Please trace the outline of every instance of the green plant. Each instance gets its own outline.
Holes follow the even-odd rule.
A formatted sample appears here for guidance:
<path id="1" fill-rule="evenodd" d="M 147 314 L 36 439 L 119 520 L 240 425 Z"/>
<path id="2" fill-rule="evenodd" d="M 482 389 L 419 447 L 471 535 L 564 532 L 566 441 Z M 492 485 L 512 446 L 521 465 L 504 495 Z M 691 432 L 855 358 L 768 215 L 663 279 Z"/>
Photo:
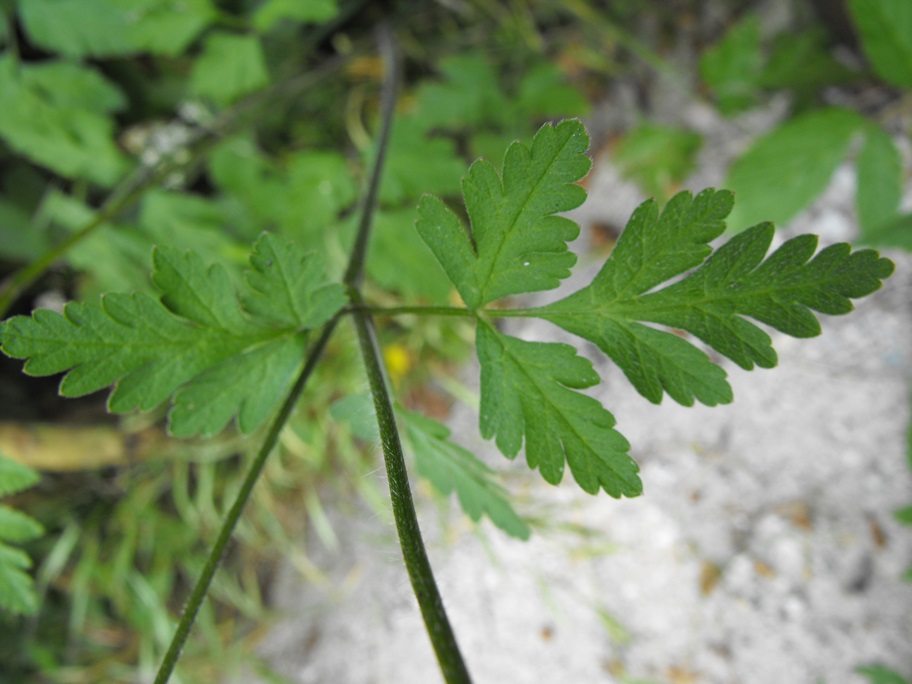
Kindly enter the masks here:
<path id="1" fill-rule="evenodd" d="M 3 650 L 30 662 L 10 677 L 76 681 L 133 681 L 135 668 L 148 678 L 170 641 L 171 618 L 202 571 L 212 576 L 212 599 L 199 612 L 200 643 L 189 642 L 181 663 L 185 680 L 210 679 L 233 637 L 230 609 L 261 621 L 257 577 L 249 567 L 290 539 L 302 506 L 330 546 L 334 532 L 321 519 L 321 487 L 359 492 L 377 507 L 386 505 L 358 473 L 362 460 L 348 435 L 376 418 L 357 368 L 354 332 L 337 324 L 331 338 L 307 329 L 256 285 L 290 290 L 267 266 L 270 251 L 297 257 L 303 279 L 317 263 L 338 285 L 355 244 L 366 274 L 356 290 L 382 314 L 377 333 L 386 358 L 405 355 L 412 370 L 387 369 L 402 404 L 392 406 L 419 473 L 445 495 L 455 492 L 470 518 L 486 516 L 510 534 L 524 538 L 531 530 L 491 471 L 451 440 L 444 426 L 417 413 L 410 392 L 463 357 L 475 322 L 485 363 L 485 406 L 524 413 L 527 407 L 490 400 L 491 392 L 517 386 L 565 399 L 583 410 L 566 421 L 611 444 L 602 472 L 619 463 L 626 480 L 584 470 L 594 451 L 581 439 L 569 468 L 588 488 L 640 486 L 609 413 L 575 389 L 598 379 L 571 347 L 525 343 L 496 330 L 496 307 L 460 308 L 442 267 L 416 233 L 414 207 L 423 191 L 454 198 L 468 157 L 488 156 L 495 165 L 514 135 L 528 139 L 542 119 L 582 114 L 587 104 L 554 64 L 583 54 L 548 47 L 547 21 L 566 31 L 564 3 L 544 6 L 534 20 L 522 10 L 485 2 L 470 3 L 467 12 L 496 15 L 494 35 L 464 28 L 463 16 L 438 23 L 426 7 L 396 28 L 415 70 L 427 75 L 401 97 L 384 155 L 369 132 L 379 68 L 370 46 L 345 24 L 364 3 L 245 3 L 220 6 L 198 0 L 176 14 L 170 0 L 77 3 L 25 0 L 7 4 L 0 86 L 6 107 L 0 114 L 0 257 L 26 265 L 0 287 L 0 308 L 7 310 L 40 275 L 81 301 L 72 307 L 125 341 L 136 340 L 105 313 L 107 305 L 156 311 L 163 325 L 148 332 L 172 336 L 175 358 L 190 364 L 144 363 L 140 344 L 114 353 L 126 372 L 116 391 L 116 410 L 155 403 L 142 375 L 149 372 L 162 397 L 174 392 L 171 430 L 210 434 L 232 419 L 251 436 L 238 438 L 231 428 L 204 442 L 154 447 L 140 457 L 126 448 L 112 471 L 62 477 L 56 502 L 39 501 L 33 512 L 51 532 L 28 549 L 35 556 L 40 619 L 6 631 Z M 728 400 L 725 378 L 695 350 L 646 324 L 691 300 L 671 290 L 671 300 L 617 297 L 598 330 L 580 330 L 608 351 L 650 399 Z M 274 371 L 256 396 L 244 390 L 261 370 L 256 359 L 302 364 L 289 350 L 314 352 L 326 348 L 307 385 L 308 402 L 284 401 L 286 425 L 279 434 L 255 426 L 269 416 L 268 398 L 282 402 L 284 376 Z M 630 160 L 669 159 L 653 182 L 669 196 L 696 148 L 694 137 L 646 134 Z M 514 456 L 521 441 L 534 441 L 533 461 L 551 481 L 558 478 L 564 455 L 536 432 L 523 436 L 499 413 L 485 427 Z M 602 30 L 644 59 L 650 55 L 583 2 L 565 10 L 580 19 L 594 48 L 586 58 L 602 72 L 618 68 L 602 51 Z M 218 575 L 206 548 L 229 510 L 241 545 Z M 246 490 L 269 448 L 249 449 L 266 435 L 278 442 L 243 518 L 234 496 Z M 210 319 L 183 296 L 197 283 L 225 308 Z M 660 365 L 647 373 L 614 342 L 623 335 Z M 127 416 L 128 443 L 165 416 L 161 406 L 146 417 Z M 383 162 L 374 206 L 358 192 L 369 166 Z M 572 330 L 583 295 L 544 315 Z M 105 344 L 85 330 L 70 360 Z M 693 202 L 717 205 L 721 225 L 727 194 L 702 194 Z M 574 229 L 564 222 L 554 260 L 573 265 L 562 243 Z M 374 225 L 370 241 L 357 242 L 359 215 Z M 77 370 L 67 391 L 84 391 L 93 384 Z M 710 382 L 692 386 L 691 362 L 709 373 Z M 542 366 L 537 386 L 521 373 L 531 361 Z M 490 50 L 488 41 L 518 40 L 520 49 Z M 27 639 L 51 623 L 55 630 L 39 646 Z M 640 231 L 649 234 L 651 205 L 640 210 Z M 146 277 L 152 245 L 159 244 L 153 280 Z M 341 315 L 357 317 L 366 310 L 348 303 Z M 671 202 L 672 215 L 692 199 L 682 195 Z M 194 411 L 214 388 L 219 401 Z M 100 309 L 94 302 L 101 292 L 135 292 L 108 296 Z M 559 402 L 544 405 L 552 418 L 561 412 Z M 718 300 L 710 315 L 735 305 Z M 325 56 L 330 38 L 341 54 Z M 585 296 L 604 295 L 602 282 Z M 667 208 L 657 225 L 672 224 Z"/>
<path id="2" fill-rule="evenodd" d="M 434 583 L 417 526 L 389 388 L 372 326 L 375 315 L 463 316 L 475 322 L 477 351 L 481 367 L 480 431 L 512 459 L 524 445 L 527 462 L 549 482 L 559 483 L 566 465 L 585 492 L 632 496 L 642 492 L 636 465 L 608 410 L 578 391 L 600 382 L 591 365 L 568 344 L 523 341 L 500 331 L 494 321 L 508 317 L 541 317 L 593 342 L 618 364 L 641 394 L 657 403 L 665 393 L 683 405 L 728 403 L 733 398 L 724 373 L 704 352 L 675 334 L 643 324 L 654 323 L 686 330 L 746 369 L 776 365 L 769 336 L 744 318 L 748 316 L 796 337 L 819 335 L 820 326 L 812 311 L 840 315 L 852 310 L 850 299 L 871 294 L 892 271 L 892 264 L 872 251 L 833 245 L 815 255 L 816 238 L 796 237 L 767 257 L 773 226 L 761 223 L 713 251 L 707 243 L 722 234 L 733 199 L 727 191 L 677 194 L 661 212 L 654 201 L 640 206 L 594 283 L 557 302 L 534 310 L 488 306 L 510 295 L 552 289 L 568 276 L 575 259 L 565 244 L 579 234 L 576 224 L 554 214 L 580 205 L 586 193 L 575 183 L 589 171 L 588 139 L 581 123 L 572 120 L 542 127 L 529 146 L 514 142 L 505 155 L 502 174 L 484 160 L 474 163 L 463 183 L 470 232 L 443 202 L 428 195 L 419 204 L 417 230 L 461 295 L 464 306 L 371 306 L 366 303 L 361 284 L 394 97 L 388 88 L 375 168 L 343 283 L 325 283 L 317 260 L 292 243 L 266 234 L 255 244 L 246 281 L 237 295 L 227 272 L 217 264 L 207 268 L 199 256 L 162 246 L 155 251 L 153 281 L 160 295 L 105 295 L 99 304 L 70 303 L 62 314 L 43 311 L 3 323 L 2 350 L 13 357 L 28 359 L 25 372 L 40 375 L 68 371 L 60 387 L 63 395 L 77 396 L 115 384 L 108 403 L 111 411 L 149 410 L 171 397 L 170 425 L 175 434 L 216 434 L 234 416 L 241 431 L 252 431 L 271 416 L 269 429 L 214 545 L 156 681 L 166 682 L 253 485 L 339 321 L 348 314 L 354 321 L 374 401 L 394 511 L 407 568 L 446 680 L 469 681 Z M 451 469 L 470 456 L 448 443 L 445 430 L 420 417 L 417 422 L 443 446 Z M 463 504 L 489 496 L 475 477 L 454 480 Z M 499 511 L 467 503 L 469 514 Z"/>

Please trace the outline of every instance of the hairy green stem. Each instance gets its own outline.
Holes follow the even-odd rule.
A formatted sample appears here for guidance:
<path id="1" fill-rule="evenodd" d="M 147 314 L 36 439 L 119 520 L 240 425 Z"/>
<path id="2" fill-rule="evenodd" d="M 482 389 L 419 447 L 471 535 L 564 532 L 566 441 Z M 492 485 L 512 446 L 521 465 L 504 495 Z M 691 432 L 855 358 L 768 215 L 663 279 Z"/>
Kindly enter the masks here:
<path id="1" fill-rule="evenodd" d="M 374 402 L 390 492 L 391 503 L 404 562 L 423 620 L 441 669 L 447 684 L 470 684 L 471 680 L 447 616 L 430 564 L 420 530 L 389 391 L 385 378 L 385 369 L 375 336 L 372 319 L 366 310 L 358 286 L 363 277 L 364 263 L 395 106 L 400 58 L 388 26 L 380 25 L 378 33 L 380 46 L 386 65 L 386 76 L 383 86 L 381 109 L 381 121 L 375 160 L 362 206 L 358 232 L 344 280 L 353 306 L 351 310 Z"/>
<path id="2" fill-rule="evenodd" d="M 275 447 L 282 429 L 293 411 L 339 319 L 338 316 L 326 325 L 321 335 L 309 351 L 304 365 L 291 390 L 271 423 L 260 449 L 250 466 L 241 486 L 224 520 L 201 573 L 184 608 L 176 630 L 153 684 L 166 684 L 172 673 L 217 569 L 225 552 L 231 536 L 265 464 L 267 458 Z"/>
<path id="3" fill-rule="evenodd" d="M 469 684 L 471 680 L 446 613 L 440 593 L 435 581 L 419 526 L 389 392 L 386 382 L 381 354 L 376 340 L 371 316 L 362 310 L 356 310 L 353 316 L 375 406 L 395 522 L 406 568 L 429 636 L 445 680 L 449 684 Z M 356 304 L 360 304 L 360 294 L 353 288 L 350 293 Z"/>

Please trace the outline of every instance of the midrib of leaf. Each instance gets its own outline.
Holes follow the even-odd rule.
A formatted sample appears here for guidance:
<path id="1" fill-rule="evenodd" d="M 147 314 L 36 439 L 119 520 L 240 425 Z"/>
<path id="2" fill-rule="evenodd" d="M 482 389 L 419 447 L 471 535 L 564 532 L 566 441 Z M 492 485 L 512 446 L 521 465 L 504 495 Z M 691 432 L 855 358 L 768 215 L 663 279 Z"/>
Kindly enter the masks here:
<path id="1" fill-rule="evenodd" d="M 549 319 L 557 317 L 592 317 L 594 312 L 618 322 L 634 320 L 649 320 L 649 315 L 676 313 L 682 310 L 700 310 L 711 308 L 715 304 L 725 303 L 732 305 L 731 314 L 737 314 L 737 301 L 741 299 L 767 298 L 779 302 L 801 302 L 796 293 L 813 292 L 841 282 L 837 275 L 790 287 L 773 286 L 740 282 L 726 284 L 723 289 L 711 288 L 704 283 L 702 297 L 692 297 L 689 291 L 685 299 L 656 303 L 651 300 L 669 297 L 664 289 L 638 296 L 608 300 L 598 300 L 595 289 L 587 289 L 567 298 L 564 302 L 583 298 L 576 296 L 585 292 L 589 293 L 588 302 L 571 309 L 556 306 L 562 302 L 522 311 L 522 315 Z M 485 312 L 496 315 L 502 312 L 493 310 Z"/>
<path id="2" fill-rule="evenodd" d="M 308 312 L 300 310 L 297 305 L 296 298 L 292 296 L 292 292 L 288 287 L 284 287 L 282 290 L 284 300 L 287 305 L 289 310 L 293 311 L 298 321 L 306 321 Z M 294 282 L 294 275 L 287 272 L 284 268 L 284 263 L 282 259 L 276 259 L 274 265 L 280 273 L 282 283 L 289 283 Z"/>
<path id="3" fill-rule="evenodd" d="M 587 450 L 600 462 L 607 464 L 619 481 L 627 483 L 626 477 L 617 471 L 613 466 L 590 447 L 587 439 L 576 430 L 570 421 L 566 418 L 565 413 L 558 404 L 549 401 L 548 392 L 540 384 L 537 376 L 527 372 L 523 363 L 510 353 L 509 349 L 503 342 L 497 330 L 487 322 L 479 318 L 479 325 L 487 326 L 505 356 L 509 358 L 512 364 L 519 369 L 520 373 L 536 387 L 541 398 L 542 403 L 546 403 L 554 409 L 564 427 L 576 437 L 580 443 L 585 445 Z M 589 467 L 590 459 L 583 459 L 587 465 L 586 469 L 594 480 L 598 481 L 597 472 Z M 552 382 L 570 391 L 576 391 L 564 385 L 557 380 L 552 378 Z M 561 465 L 561 469 L 569 465 L 565 456 L 565 463 Z"/>
<path id="4" fill-rule="evenodd" d="M 533 197 L 538 193 L 540 184 L 542 184 L 563 150 L 571 143 L 573 137 L 569 137 L 553 157 L 551 161 L 539 176 L 517 211 L 509 223 L 507 229 L 503 231 L 493 256 L 490 260 L 484 280 L 485 285 L 482 291 L 482 302 L 488 301 L 488 292 L 493 271 L 499 260 L 499 256 L 508 238 L 516 228 L 517 223 Z M 500 184 L 504 188 L 503 176 L 501 173 Z M 530 150 L 530 157 L 534 150 L 534 145 Z"/>
<path id="5" fill-rule="evenodd" d="M 206 299 L 200 296 L 199 292 L 196 288 L 192 287 L 191 283 L 184 278 L 182 278 L 188 287 L 184 288 L 189 291 L 190 296 L 204 309 L 213 321 L 217 321 L 217 325 L 211 327 L 232 336 L 239 336 L 233 332 L 226 326 L 221 317 L 222 310 L 214 309 L 207 303 Z M 200 324 L 195 321 L 189 321 L 192 323 Z M 182 296 L 186 296 L 185 292 Z"/>
<path id="6" fill-rule="evenodd" d="M 220 341 L 237 340 L 241 349 L 255 348 L 263 344 L 267 344 L 287 335 L 296 334 L 297 330 L 286 328 L 251 328 L 254 332 L 239 334 L 223 328 L 209 328 L 185 320 L 175 321 L 186 329 L 186 335 L 172 336 L 160 334 L 156 337 L 149 337 L 143 342 L 114 340 L 102 333 L 96 333 L 94 328 L 87 325 L 98 337 L 91 342 L 92 346 L 101 349 L 121 350 L 125 348 L 132 349 L 147 349 L 159 355 L 164 347 L 183 349 L 191 349 L 203 342 L 207 346 L 216 346 Z M 60 348 L 73 344 L 70 337 L 43 336 L 41 340 L 56 343 Z"/>

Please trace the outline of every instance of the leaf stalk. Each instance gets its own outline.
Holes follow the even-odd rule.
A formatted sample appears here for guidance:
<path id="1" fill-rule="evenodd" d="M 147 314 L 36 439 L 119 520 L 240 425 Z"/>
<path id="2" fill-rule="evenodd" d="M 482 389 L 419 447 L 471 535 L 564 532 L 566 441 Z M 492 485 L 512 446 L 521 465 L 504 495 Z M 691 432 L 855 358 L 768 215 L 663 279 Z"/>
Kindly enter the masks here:
<path id="1" fill-rule="evenodd" d="M 374 402 L 390 492 L 391 503 L 405 566 L 428 634 L 447 684 L 471 684 L 471 679 L 452 630 L 430 564 L 419 526 L 381 354 L 376 338 L 372 319 L 365 306 L 358 286 L 362 280 L 369 237 L 394 113 L 399 73 L 399 54 L 388 26 L 382 24 L 378 30 L 378 38 L 386 66 L 386 75 L 381 96 L 381 121 L 375 159 L 362 205 L 358 232 L 344 279 L 353 306 L 351 310 Z"/>

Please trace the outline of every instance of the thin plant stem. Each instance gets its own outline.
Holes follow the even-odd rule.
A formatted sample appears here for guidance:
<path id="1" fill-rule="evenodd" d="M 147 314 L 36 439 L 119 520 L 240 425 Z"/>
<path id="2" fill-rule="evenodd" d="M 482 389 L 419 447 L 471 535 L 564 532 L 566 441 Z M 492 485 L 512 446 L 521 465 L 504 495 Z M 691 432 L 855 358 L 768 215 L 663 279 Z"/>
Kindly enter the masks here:
<path id="1" fill-rule="evenodd" d="M 488 318 L 506 318 L 519 317 L 524 318 L 540 316 L 540 308 L 506 308 L 504 309 L 484 309 L 484 315 Z"/>
<path id="2" fill-rule="evenodd" d="M 478 318 L 480 313 L 486 318 L 491 318 L 536 317 L 540 316 L 540 309 L 533 308 L 484 309 L 477 311 L 462 307 L 438 306 L 400 306 L 388 307 L 363 305 L 365 306 L 350 306 L 349 311 L 353 313 L 361 312 L 375 316 L 387 316 L 410 315 Z"/>
<path id="3" fill-rule="evenodd" d="M 293 411 L 331 336 L 339 319 L 338 315 L 325 326 L 321 335 L 309 351 L 304 365 L 293 386 L 270 425 L 259 451 L 250 466 L 239 490 L 224 520 L 201 573 L 184 608 L 171 642 L 158 671 L 153 684 L 166 684 L 172 674 L 202 603 L 205 598 L 235 528 L 269 455 L 275 447 L 282 429 Z"/>
<path id="4" fill-rule="evenodd" d="M 344 278 L 345 284 L 356 289 L 362 281 L 371 225 L 377 202 L 380 184 L 394 116 L 400 68 L 398 52 L 388 27 L 382 25 L 379 32 L 380 47 L 387 70 L 381 93 L 381 121 L 376 152 L 367 187 L 362 203 L 357 233 Z"/>
<path id="5" fill-rule="evenodd" d="M 442 673 L 447 684 L 471 684 L 471 679 L 448 618 L 430 564 L 420 530 L 392 404 L 384 373 L 382 358 L 375 336 L 372 318 L 366 312 L 355 310 L 353 317 L 367 373 L 376 412 L 395 522 L 406 569 Z M 358 290 L 351 290 L 356 302 L 360 303 Z"/>
<path id="6" fill-rule="evenodd" d="M 378 33 L 380 48 L 387 66 L 381 99 L 381 123 L 375 159 L 361 211 L 358 233 L 345 276 L 353 306 L 351 310 L 374 402 L 395 522 L 405 565 L 424 623 L 443 675 L 447 684 L 471 684 L 471 679 L 457 643 L 432 571 L 420 530 L 388 386 L 385 377 L 385 369 L 374 331 L 372 318 L 365 309 L 358 286 L 362 279 L 367 247 L 395 106 L 399 68 L 399 57 L 393 37 L 386 25 L 380 25 Z"/>

